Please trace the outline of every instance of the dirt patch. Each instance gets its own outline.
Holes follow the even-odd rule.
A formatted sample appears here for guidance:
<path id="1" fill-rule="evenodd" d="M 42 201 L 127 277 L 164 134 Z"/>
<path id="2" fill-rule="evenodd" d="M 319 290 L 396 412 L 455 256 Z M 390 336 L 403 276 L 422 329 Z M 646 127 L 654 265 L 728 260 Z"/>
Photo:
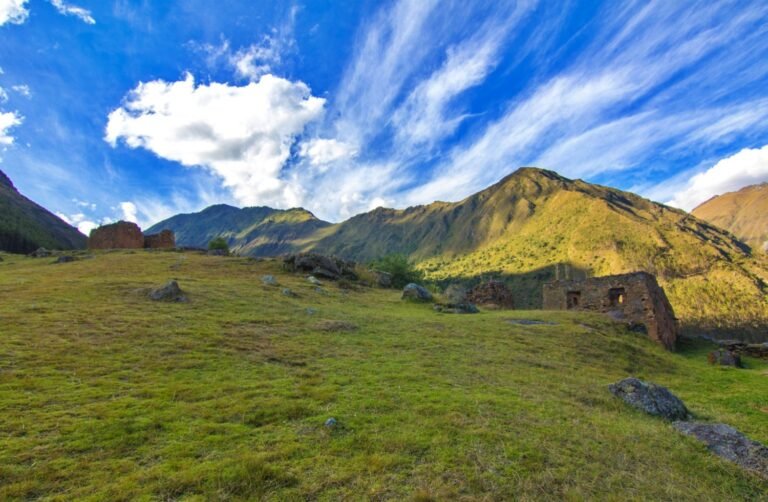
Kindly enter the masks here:
<path id="1" fill-rule="evenodd" d="M 315 329 L 322 331 L 331 332 L 349 332 L 357 330 L 358 326 L 355 324 L 347 321 L 329 320 L 324 320 L 319 322 L 315 325 Z"/>

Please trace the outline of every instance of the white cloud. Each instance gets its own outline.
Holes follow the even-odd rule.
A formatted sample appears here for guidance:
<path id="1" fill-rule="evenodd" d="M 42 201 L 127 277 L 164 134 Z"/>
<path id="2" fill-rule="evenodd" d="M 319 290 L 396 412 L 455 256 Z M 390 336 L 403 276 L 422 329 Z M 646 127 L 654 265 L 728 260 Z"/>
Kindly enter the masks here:
<path id="1" fill-rule="evenodd" d="M 761 148 L 755 149 L 746 148 L 731 156 L 718 161 L 714 166 L 692 177 L 685 187 L 670 200 L 668 204 L 689 211 L 712 197 L 728 192 L 737 190 L 745 186 L 768 181 L 768 144 Z"/>
<path id="2" fill-rule="evenodd" d="M 28 0 L 0 0 L 0 26 L 1 26 L 7 23 L 14 24 L 21 24 L 25 22 L 29 14 L 29 10 L 25 6 L 28 2 Z"/>
<path id="3" fill-rule="evenodd" d="M 27 85 L 15 85 L 10 88 L 14 91 L 27 98 L 31 98 L 31 91 L 29 86 Z"/>
<path id="4" fill-rule="evenodd" d="M 322 116 L 325 100 L 311 95 L 310 89 L 303 82 L 293 82 L 270 75 L 264 75 L 259 81 L 242 86 L 214 83 L 198 86 L 189 73 L 184 80 L 169 83 L 161 80 L 141 84 L 128 95 L 123 105 L 109 114 L 105 139 L 114 146 L 122 139 L 130 148 L 144 148 L 163 158 L 179 162 L 185 166 L 202 166 L 217 174 L 241 204 L 273 204 L 281 207 L 297 205 L 300 201 L 297 188 L 286 182 L 282 171 L 291 154 L 291 147 L 306 125 Z"/>
<path id="5" fill-rule="evenodd" d="M 138 223 L 138 218 L 137 216 L 138 210 L 136 206 L 133 202 L 128 201 L 124 201 L 119 204 L 120 209 L 122 214 L 122 220 L 134 223 Z"/>
<path id="6" fill-rule="evenodd" d="M 357 148 L 352 145 L 333 139 L 313 139 L 303 143 L 300 152 L 302 156 L 307 158 L 311 166 L 321 166 L 344 159 L 354 158 L 358 153 Z"/>
<path id="7" fill-rule="evenodd" d="M 101 225 L 95 221 L 90 220 L 85 214 L 79 213 L 71 215 L 67 215 L 57 211 L 55 214 L 69 225 L 74 226 L 82 233 L 87 236 L 90 235 L 91 230 L 97 228 Z M 104 220 L 101 224 L 109 223 L 111 220 Z"/>
<path id="8" fill-rule="evenodd" d="M 8 101 L 9 97 L 7 91 L 2 87 L 0 87 L 0 103 L 4 103 Z"/>
<path id="9" fill-rule="evenodd" d="M 10 129 L 19 125 L 23 122 L 23 118 L 15 112 L 0 112 L 0 145 L 6 146 L 13 145 L 14 139 L 10 134 Z"/>
<path id="10" fill-rule="evenodd" d="M 71 15 L 76 17 L 88 24 L 94 25 L 96 22 L 90 11 L 84 8 L 66 3 L 62 0 L 49 0 L 52 5 L 57 9 L 60 14 L 65 15 Z"/>

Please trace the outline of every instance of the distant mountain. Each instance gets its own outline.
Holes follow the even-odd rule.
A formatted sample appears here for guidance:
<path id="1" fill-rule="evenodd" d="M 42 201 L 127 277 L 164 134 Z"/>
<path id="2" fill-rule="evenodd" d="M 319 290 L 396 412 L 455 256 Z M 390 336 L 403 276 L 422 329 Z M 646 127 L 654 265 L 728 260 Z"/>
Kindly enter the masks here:
<path id="1" fill-rule="evenodd" d="M 768 251 L 768 182 L 745 187 L 738 191 L 726 193 L 712 198 L 702 204 L 693 210 L 692 214 L 717 226 L 726 229 L 757 250 Z"/>
<path id="2" fill-rule="evenodd" d="M 277 211 L 267 208 L 227 209 L 223 218 L 208 211 L 221 211 L 217 205 L 196 215 L 183 215 L 190 220 L 189 229 L 200 234 L 196 241 L 201 244 L 216 235 L 236 236 L 236 244 L 246 254 L 265 256 L 291 251 L 312 250 L 365 262 L 392 253 L 405 253 L 434 280 L 475 282 L 489 276 L 502 277 L 512 286 L 518 307 L 541 307 L 541 283 L 559 276 L 602 275 L 642 270 L 656 274 L 669 295 L 677 314 L 690 329 L 745 329 L 768 334 L 768 262 L 763 256 L 753 256 L 748 246 L 722 230 L 683 211 L 659 204 L 630 193 L 563 177 L 554 172 L 533 168 L 522 168 L 483 191 L 455 203 L 440 202 L 398 210 L 380 208 L 331 226 L 314 218 L 304 210 Z M 279 237 L 274 227 L 262 224 L 269 215 L 293 212 L 305 215 L 297 224 L 291 217 L 281 223 Z M 150 229 L 173 228 L 173 218 Z M 230 213 L 243 217 L 238 226 L 229 222 Z M 185 235 L 180 242 L 191 243 L 193 237 Z M 316 229 L 305 226 L 311 221 Z"/>
<path id="3" fill-rule="evenodd" d="M 0 170 L 0 250 L 16 253 L 28 253 L 40 247 L 52 249 L 77 249 L 85 247 L 87 240 L 86 236 L 47 210 L 20 194 L 6 175 Z"/>
<path id="4" fill-rule="evenodd" d="M 313 235 L 320 229 L 327 227 L 331 224 L 318 219 L 313 214 L 303 209 L 278 210 L 267 207 L 250 207 L 241 209 L 223 204 L 209 207 L 198 213 L 178 215 L 163 221 L 146 230 L 147 234 L 159 232 L 164 229 L 169 229 L 175 232 L 177 245 L 184 246 L 205 248 L 214 237 L 225 237 L 233 251 L 254 256 L 272 256 L 297 250 L 304 240 Z"/>

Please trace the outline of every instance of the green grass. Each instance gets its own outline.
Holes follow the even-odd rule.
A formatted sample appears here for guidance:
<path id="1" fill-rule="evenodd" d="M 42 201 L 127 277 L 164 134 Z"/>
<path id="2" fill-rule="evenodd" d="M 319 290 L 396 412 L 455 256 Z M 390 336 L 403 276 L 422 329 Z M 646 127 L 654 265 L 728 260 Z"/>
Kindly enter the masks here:
<path id="1" fill-rule="evenodd" d="M 607 393 L 607 384 L 632 374 L 670 387 L 700 419 L 730 423 L 758 441 L 768 442 L 768 364 L 752 359 L 745 370 L 713 368 L 706 363 L 707 345 L 692 344 L 673 354 L 597 315 L 504 310 L 465 316 L 435 314 L 429 306 L 401 302 L 398 292 L 358 287 L 347 291 L 327 282 L 322 293 L 302 278 L 282 272 L 279 262 L 143 251 L 96 254 L 95 258 L 58 266 L 46 260 L 4 255 L 0 273 L 0 499 L 111 500 L 395 499 L 400 500 L 598 499 L 605 500 L 752 500 L 765 497 L 768 483 L 708 453 L 702 445 L 675 432 L 669 424 L 634 411 Z M 142 291 L 175 277 L 190 298 L 190 303 L 152 303 Z M 558 324 L 525 326 L 506 322 L 510 318 L 545 319 Z M 282 286 L 264 286 L 259 277 L 273 273 Z M 340 424 L 332 430 L 322 425 L 329 416 Z M 284 297 L 281 287 L 290 287 L 299 298 Z"/>

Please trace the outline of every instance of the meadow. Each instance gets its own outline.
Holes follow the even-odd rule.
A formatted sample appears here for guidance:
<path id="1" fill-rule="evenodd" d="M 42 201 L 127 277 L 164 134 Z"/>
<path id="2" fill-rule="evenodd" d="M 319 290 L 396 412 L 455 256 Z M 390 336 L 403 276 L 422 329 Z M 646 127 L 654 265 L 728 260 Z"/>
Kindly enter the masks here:
<path id="1" fill-rule="evenodd" d="M 709 453 L 703 445 L 676 432 L 668 423 L 633 410 L 607 392 L 607 385 L 631 375 L 669 387 L 700 420 L 729 423 L 757 441 L 768 443 L 768 362 L 747 358 L 745 369 L 711 367 L 707 362 L 708 343 L 687 341 L 674 354 L 600 315 L 536 311 L 485 311 L 475 315 L 437 314 L 427 305 L 402 302 L 399 291 L 373 288 L 352 282 L 325 282 L 319 290 L 302 276 L 286 273 L 278 261 L 206 256 L 194 252 L 102 252 L 69 264 L 4 254 L 0 269 L 0 499 L 7 500 L 553 500 L 766 500 L 767 482 Z M 151 302 L 146 290 L 174 278 L 190 298 L 186 303 Z M 279 286 L 262 284 L 264 274 L 275 275 Z M 514 323 L 520 319 L 546 322 L 532 325 Z M 289 287 L 296 297 L 282 294 Z M 324 425 L 333 416 L 336 426 Z"/>

